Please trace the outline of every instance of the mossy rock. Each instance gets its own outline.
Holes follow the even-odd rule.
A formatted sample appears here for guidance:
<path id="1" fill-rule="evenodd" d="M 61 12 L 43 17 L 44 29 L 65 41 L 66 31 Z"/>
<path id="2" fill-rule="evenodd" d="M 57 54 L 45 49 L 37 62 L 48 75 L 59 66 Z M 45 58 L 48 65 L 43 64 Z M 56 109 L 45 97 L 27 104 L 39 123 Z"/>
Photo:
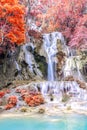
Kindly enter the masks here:
<path id="1" fill-rule="evenodd" d="M 23 107 L 19 110 L 22 112 L 27 112 L 27 108 L 25 107 Z"/>
<path id="2" fill-rule="evenodd" d="M 62 98 L 62 102 L 67 102 L 70 98 L 70 96 L 66 94 L 64 94 Z"/>
<path id="3" fill-rule="evenodd" d="M 45 78 L 47 75 L 47 65 L 43 63 L 39 62 L 38 65 L 39 63 L 39 68 L 44 76 Z"/>
<path id="4" fill-rule="evenodd" d="M 45 113 L 45 109 L 43 108 L 39 108 L 38 113 L 41 114 Z"/>
<path id="5" fill-rule="evenodd" d="M 46 62 L 46 58 L 44 56 L 40 56 L 37 52 L 34 51 L 34 58 L 36 62 L 38 65 L 38 67 L 41 71 L 44 77 L 47 78 L 46 75 L 47 77 L 47 70 L 48 66 Z"/>
<path id="6" fill-rule="evenodd" d="M 71 110 L 72 109 L 70 105 L 69 107 L 68 105 L 67 110 Z"/>

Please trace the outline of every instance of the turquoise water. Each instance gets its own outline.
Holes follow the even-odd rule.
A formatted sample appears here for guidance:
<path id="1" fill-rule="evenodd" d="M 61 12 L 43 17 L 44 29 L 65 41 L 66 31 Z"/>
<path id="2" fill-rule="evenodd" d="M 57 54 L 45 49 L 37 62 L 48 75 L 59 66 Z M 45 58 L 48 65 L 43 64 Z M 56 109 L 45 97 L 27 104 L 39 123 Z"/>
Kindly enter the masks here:
<path id="1" fill-rule="evenodd" d="M 87 116 L 77 115 L 64 115 L 62 116 L 56 116 L 42 117 L 44 116 L 38 117 L 33 118 L 35 117 L 28 118 L 30 117 L 18 118 L 9 118 L 5 119 L 7 118 L 0 119 L 0 130 L 87 130 Z"/>

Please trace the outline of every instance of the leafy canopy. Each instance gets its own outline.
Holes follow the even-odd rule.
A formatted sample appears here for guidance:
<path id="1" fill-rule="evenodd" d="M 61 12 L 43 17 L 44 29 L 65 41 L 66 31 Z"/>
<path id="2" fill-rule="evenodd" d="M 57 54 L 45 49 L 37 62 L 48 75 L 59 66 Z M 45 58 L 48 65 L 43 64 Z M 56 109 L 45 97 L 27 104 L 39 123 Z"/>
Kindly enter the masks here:
<path id="1" fill-rule="evenodd" d="M 37 26 L 42 28 L 42 32 L 46 32 L 58 31 L 62 32 L 62 33 L 65 37 L 67 41 L 67 44 L 72 47 L 81 49 L 83 48 L 87 49 L 87 0 L 36 0 L 39 1 L 35 5 L 33 4 L 30 11 L 30 15 L 34 18 L 35 22 L 35 23 Z M 33 1 L 34 3 L 34 0 Z"/>
<path id="2" fill-rule="evenodd" d="M 12 49 L 16 46 L 14 45 L 19 45 L 23 43 L 25 40 L 25 27 L 24 14 L 25 16 L 24 11 L 24 6 L 18 3 L 20 2 L 17 0 L 0 0 L 0 52 L 5 51 L 7 51 L 7 49 Z"/>

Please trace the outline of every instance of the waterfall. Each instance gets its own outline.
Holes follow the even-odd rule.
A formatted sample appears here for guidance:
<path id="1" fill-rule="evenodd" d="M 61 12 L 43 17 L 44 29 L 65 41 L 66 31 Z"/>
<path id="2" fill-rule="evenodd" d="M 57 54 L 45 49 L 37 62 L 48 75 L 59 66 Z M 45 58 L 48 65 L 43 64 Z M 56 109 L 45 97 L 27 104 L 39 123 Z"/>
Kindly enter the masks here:
<path id="1" fill-rule="evenodd" d="M 56 103 L 61 102 L 62 100 L 63 94 L 66 93 L 67 95 L 71 95 L 71 96 L 70 100 L 73 101 L 81 101 L 79 100 L 84 101 L 86 101 L 87 99 L 87 90 L 85 90 L 79 87 L 79 84 L 75 81 L 47 81 L 43 82 L 45 81 L 41 82 L 31 83 L 28 85 L 28 87 L 35 86 L 35 90 L 36 88 L 40 88 L 41 92 L 42 93 L 44 98 L 46 101 L 47 102 L 51 101 L 50 100 L 50 98 L 53 94 L 54 100 L 51 102 Z"/>
<path id="2" fill-rule="evenodd" d="M 54 33 L 44 34 L 43 37 L 43 47 L 45 55 L 47 60 L 48 66 L 48 78 L 46 82 L 43 82 L 38 85 L 41 87 L 41 91 L 45 99 L 46 97 L 46 95 L 55 95 L 57 98 L 58 96 L 57 103 L 59 99 L 62 99 L 63 93 L 66 93 L 72 95 L 78 100 L 86 100 L 87 98 L 86 92 L 82 91 L 84 90 L 80 88 L 78 83 L 75 81 L 56 81 L 55 76 L 56 69 L 54 65 L 57 61 L 55 61 L 55 57 L 57 56 L 58 52 L 63 51 L 66 55 L 66 59 L 65 64 L 63 69 L 64 77 L 71 76 L 73 76 L 77 78 L 81 79 L 81 74 L 79 70 L 79 64 L 78 66 L 76 59 L 75 61 L 76 55 L 76 53 L 74 49 L 73 50 L 71 49 L 67 46 L 66 45 L 63 37 L 61 33 L 57 32 L 52 32 Z M 61 42 L 62 50 L 61 47 L 59 51 L 58 44 L 57 39 L 58 41 L 58 39 L 62 41 Z M 58 64 L 60 64 L 59 62 Z M 75 70 L 75 74 L 74 72 Z"/>
<path id="3" fill-rule="evenodd" d="M 23 46 L 23 50 L 25 54 L 25 61 L 28 65 L 30 72 L 33 73 L 33 68 L 32 64 L 34 63 L 34 59 L 33 56 L 29 50 L 28 52 L 27 46 L 28 48 L 28 44 L 27 44 Z"/>
<path id="4" fill-rule="evenodd" d="M 49 95 L 57 97 L 57 103 L 60 99 L 61 102 L 64 93 L 65 93 L 71 97 L 75 97 L 76 100 L 80 99 L 83 100 L 87 100 L 87 92 L 80 88 L 80 84 L 76 81 L 60 81 L 56 80 L 55 76 L 57 72 L 56 73 L 56 68 L 55 63 L 60 64 L 61 59 L 59 61 L 57 56 L 61 53 L 58 52 L 64 52 L 66 55 L 66 61 L 64 61 L 63 73 L 64 73 L 63 79 L 68 76 L 75 76 L 74 73 L 74 71 L 77 71 L 76 78 L 81 77 L 79 69 L 79 65 L 78 65 L 76 60 L 75 59 L 76 57 L 75 50 L 71 50 L 66 44 L 64 40 L 63 35 L 59 32 L 52 32 L 54 33 L 43 34 L 43 43 L 41 52 L 42 56 L 46 57 L 46 59 L 48 66 L 47 81 L 40 82 L 35 82 L 30 84 L 30 87 L 35 86 L 33 87 L 39 88 L 41 88 L 37 90 L 41 92 L 46 100 L 48 98 L 45 96 Z M 24 57 L 25 63 L 27 63 L 30 74 L 31 72 L 34 78 L 35 74 L 40 75 L 38 76 L 42 77 L 41 73 L 38 69 L 38 66 L 34 58 L 31 48 L 28 47 L 31 46 L 34 50 L 32 43 L 31 45 L 30 43 L 23 46 Z M 59 48 L 59 44 L 58 40 L 62 41 L 60 42 L 61 46 Z"/>
<path id="5" fill-rule="evenodd" d="M 48 67 L 48 81 L 54 81 L 55 79 L 55 71 L 54 62 L 54 58 L 58 51 L 57 46 L 57 40 L 60 39 L 62 43 L 64 43 L 64 39 L 61 33 L 59 32 L 52 32 L 54 33 L 45 34 L 43 35 L 43 39 L 44 49 L 46 53 L 47 57 Z"/>

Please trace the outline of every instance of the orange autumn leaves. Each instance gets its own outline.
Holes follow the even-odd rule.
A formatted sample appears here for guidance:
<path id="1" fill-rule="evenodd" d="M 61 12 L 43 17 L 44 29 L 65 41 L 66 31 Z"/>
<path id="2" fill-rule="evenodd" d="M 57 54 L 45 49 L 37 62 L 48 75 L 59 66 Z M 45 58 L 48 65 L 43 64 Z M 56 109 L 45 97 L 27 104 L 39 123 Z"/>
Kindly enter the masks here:
<path id="1" fill-rule="evenodd" d="M 0 5 L 0 42 L 1 44 L 5 44 L 4 42 L 8 41 L 12 44 L 16 44 L 18 45 L 22 44 L 25 40 L 25 27 L 24 14 L 25 16 L 24 11 L 24 6 L 23 6 L 18 3 L 18 0 L 1 0 Z"/>
<path id="2" fill-rule="evenodd" d="M 6 92 L 2 91 L 0 93 L 0 97 L 2 100 L 1 99 L 1 103 L 3 99 L 2 98 L 5 94 L 10 93 L 11 96 L 10 96 L 6 99 L 7 103 L 4 107 L 6 111 L 7 110 L 8 110 L 14 107 L 16 107 L 17 103 L 18 105 L 20 100 L 25 102 L 26 104 L 27 105 L 31 107 L 35 107 L 40 105 L 43 104 L 44 104 L 44 99 L 41 93 L 40 92 L 36 92 L 28 90 L 23 88 L 24 89 L 17 88 L 15 92 L 18 94 L 14 96 L 13 94 L 12 96 L 10 92 L 12 91 L 8 90 Z M 20 96 L 17 96 L 18 95 Z"/>
<path id="3" fill-rule="evenodd" d="M 18 4 L 18 0 L 0 0 L 2 5 L 6 4 L 6 3 L 11 5 Z"/>
<path id="4" fill-rule="evenodd" d="M 8 99 L 8 103 L 5 107 L 6 110 L 13 108 L 15 105 L 16 107 L 17 101 L 17 97 L 15 96 L 10 96 Z"/>

